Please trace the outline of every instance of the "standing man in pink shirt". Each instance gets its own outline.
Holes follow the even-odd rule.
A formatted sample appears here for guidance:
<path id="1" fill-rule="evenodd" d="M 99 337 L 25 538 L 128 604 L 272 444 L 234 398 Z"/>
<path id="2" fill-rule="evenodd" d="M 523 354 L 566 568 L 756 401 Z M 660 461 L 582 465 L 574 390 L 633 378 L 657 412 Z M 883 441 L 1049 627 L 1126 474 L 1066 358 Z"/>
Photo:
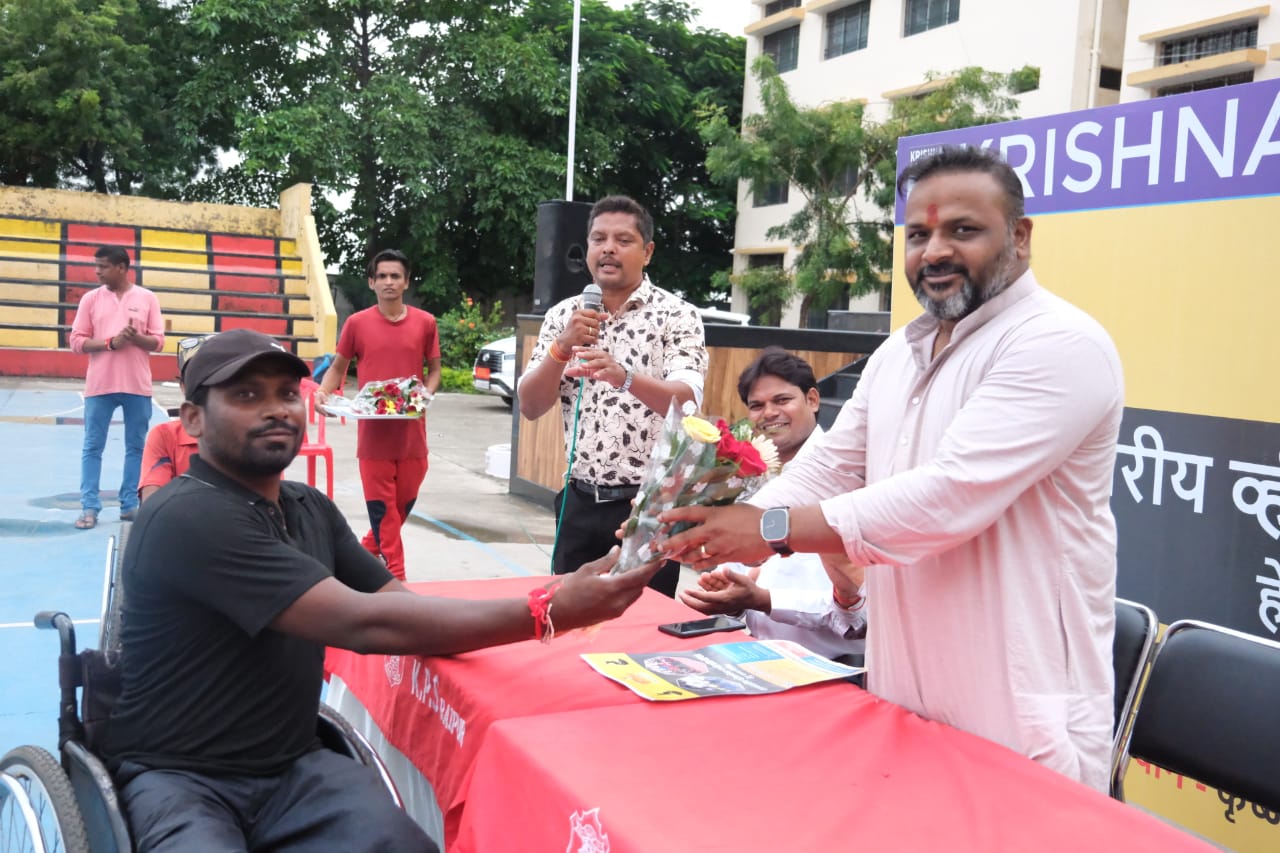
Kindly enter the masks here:
<path id="1" fill-rule="evenodd" d="M 102 455 L 111 418 L 117 406 L 122 410 L 125 427 L 125 460 L 119 495 L 121 520 L 132 520 L 138 508 L 138 486 L 143 450 L 152 408 L 152 377 L 148 355 L 163 347 L 164 327 L 157 298 L 151 292 L 128 281 L 129 255 L 121 246 L 103 246 L 95 252 L 96 275 L 102 286 L 84 296 L 79 305 L 71 333 L 71 350 L 89 355 L 84 394 L 85 429 L 81 474 L 81 514 L 75 523 L 78 530 L 95 528 L 102 505 L 99 495 Z"/>

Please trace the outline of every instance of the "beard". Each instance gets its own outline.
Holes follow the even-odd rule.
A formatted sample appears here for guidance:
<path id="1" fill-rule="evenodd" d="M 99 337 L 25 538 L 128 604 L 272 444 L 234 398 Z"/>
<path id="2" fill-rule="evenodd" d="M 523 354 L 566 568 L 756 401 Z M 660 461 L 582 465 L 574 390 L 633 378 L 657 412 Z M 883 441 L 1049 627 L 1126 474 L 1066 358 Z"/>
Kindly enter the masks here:
<path id="1" fill-rule="evenodd" d="M 1016 278 L 1014 274 L 1017 263 L 1016 248 L 1011 236 L 985 276 L 975 280 L 967 267 L 955 264 L 926 265 L 920 268 L 911 284 L 915 296 L 926 312 L 939 320 L 953 322 L 963 319 L 1010 286 Z M 937 298 L 930 296 L 924 284 L 925 276 L 958 275 L 964 280 L 958 290 L 943 298 Z"/>
<path id="2" fill-rule="evenodd" d="M 285 470 L 297 455 L 302 443 L 302 430 L 286 422 L 274 421 L 249 432 L 244 443 L 220 440 L 212 437 L 207 448 L 212 459 L 218 466 L 243 476 L 254 478 L 278 475 Z M 260 438 L 265 432 L 285 429 L 293 433 L 292 437 L 274 436 L 267 440 Z"/>

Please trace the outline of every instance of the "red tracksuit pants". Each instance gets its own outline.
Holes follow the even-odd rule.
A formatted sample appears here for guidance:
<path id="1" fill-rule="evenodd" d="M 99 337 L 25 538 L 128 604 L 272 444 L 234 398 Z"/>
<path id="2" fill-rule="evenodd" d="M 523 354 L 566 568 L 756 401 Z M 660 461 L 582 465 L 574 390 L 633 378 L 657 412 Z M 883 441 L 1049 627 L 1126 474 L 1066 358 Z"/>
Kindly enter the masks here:
<path id="1" fill-rule="evenodd" d="M 425 457 L 395 460 L 359 459 L 359 468 L 371 529 L 362 540 L 363 546 L 373 554 L 384 559 L 389 570 L 399 579 L 405 580 L 405 560 L 401 530 L 416 500 L 428 469 L 428 461 Z"/>

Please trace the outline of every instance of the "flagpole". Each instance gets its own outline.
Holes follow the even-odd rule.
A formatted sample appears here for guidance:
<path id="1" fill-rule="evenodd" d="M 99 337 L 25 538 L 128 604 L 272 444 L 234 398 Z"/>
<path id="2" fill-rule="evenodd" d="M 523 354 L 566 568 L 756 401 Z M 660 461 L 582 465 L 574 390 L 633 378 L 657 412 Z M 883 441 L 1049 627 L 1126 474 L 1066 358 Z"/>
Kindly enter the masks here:
<path id="1" fill-rule="evenodd" d="M 572 201 L 574 196 L 575 148 L 578 76 L 578 62 L 579 56 L 581 0 L 574 0 L 573 9 L 573 22 L 571 52 L 571 67 L 569 113 L 568 142 L 565 197 L 566 201 Z"/>

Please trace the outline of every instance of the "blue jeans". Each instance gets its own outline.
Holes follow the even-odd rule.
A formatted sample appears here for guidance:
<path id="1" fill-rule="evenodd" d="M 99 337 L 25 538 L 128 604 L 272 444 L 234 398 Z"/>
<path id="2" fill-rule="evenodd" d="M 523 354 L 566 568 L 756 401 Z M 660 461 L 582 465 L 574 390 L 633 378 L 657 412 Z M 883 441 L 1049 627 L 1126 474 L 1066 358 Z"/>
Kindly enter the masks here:
<path id="1" fill-rule="evenodd" d="M 81 503 L 84 510 L 100 511 L 102 507 L 99 491 L 103 452 L 112 415 L 118 406 L 122 410 L 125 429 L 125 451 L 123 475 L 119 491 L 119 502 L 122 513 L 136 509 L 139 503 L 138 488 L 142 456 L 152 410 L 152 398 L 148 396 L 120 393 L 84 397 L 84 416 L 85 428 L 81 472 Z"/>

